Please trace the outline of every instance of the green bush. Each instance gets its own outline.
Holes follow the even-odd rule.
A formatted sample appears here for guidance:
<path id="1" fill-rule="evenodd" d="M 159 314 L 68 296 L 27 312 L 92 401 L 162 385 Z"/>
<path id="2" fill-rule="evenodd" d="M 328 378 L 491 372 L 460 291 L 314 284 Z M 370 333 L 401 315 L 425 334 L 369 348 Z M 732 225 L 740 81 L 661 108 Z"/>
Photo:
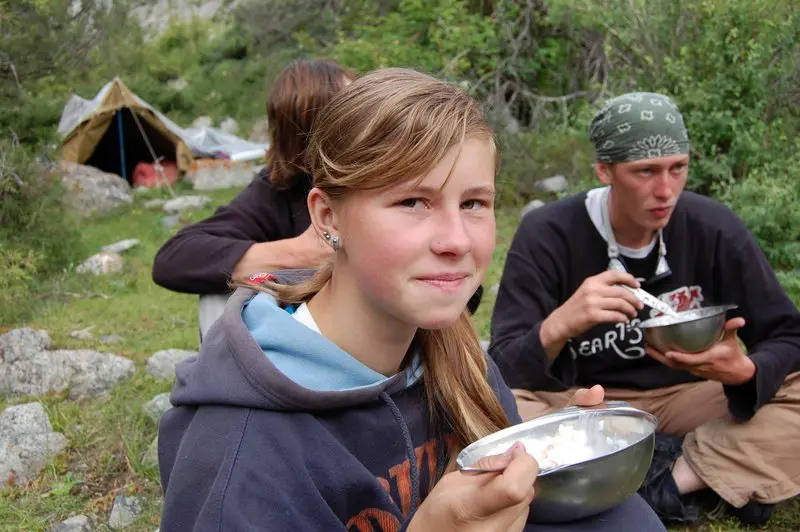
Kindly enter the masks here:
<path id="1" fill-rule="evenodd" d="M 361 72 L 379 68 L 394 66 L 412 67 L 453 79 L 468 77 L 477 78 L 491 70 L 494 64 L 494 58 L 499 51 L 499 44 L 491 18 L 471 11 L 463 0 L 441 0 L 434 2 L 423 0 L 401 0 L 395 10 L 382 16 L 375 12 L 364 12 L 348 33 L 340 32 L 337 40 L 331 45 L 318 48 L 315 40 L 308 33 L 298 32 L 301 41 L 309 50 L 330 55 L 344 64 Z"/>
<path id="2" fill-rule="evenodd" d="M 777 276 L 780 283 L 787 292 L 789 298 L 793 301 L 796 306 L 800 307 L 800 269 L 793 272 L 777 272 Z"/>
<path id="3" fill-rule="evenodd" d="M 8 323 L 25 314 L 29 309 L 28 295 L 39 287 L 47 284 L 47 277 L 60 273 L 83 254 L 77 220 L 64 207 L 61 199 L 63 191 L 58 174 L 44 168 L 14 143 L 0 142 L 0 323 Z"/>
<path id="4" fill-rule="evenodd" d="M 668 93 L 675 98 L 684 113 L 692 141 L 693 165 L 689 188 L 707 194 L 718 184 L 743 178 L 749 171 L 785 155 L 785 142 L 800 125 L 795 93 L 800 62 L 800 18 L 796 14 L 796 3 L 789 0 L 701 0 L 692 2 L 671 0 L 609 0 L 601 3 L 590 0 L 551 0 L 553 20 L 561 23 L 566 19 L 578 26 L 603 34 L 607 64 L 607 92 L 616 94 L 635 89 Z"/>
<path id="5" fill-rule="evenodd" d="M 717 196 L 732 208 L 743 220 L 754 235 L 763 251 L 774 267 L 787 270 L 800 268 L 800 188 L 800 154 L 786 159 L 778 159 L 752 171 L 742 181 L 732 184 L 718 187 Z"/>
<path id="6" fill-rule="evenodd" d="M 30 292 L 38 274 L 38 265 L 42 260 L 41 255 L 31 250 L 8 248 L 0 241 L 0 323 L 6 324 L 16 321 L 26 308 L 30 307 L 29 302 Z"/>
<path id="7" fill-rule="evenodd" d="M 593 171 L 594 151 L 584 131 L 567 128 L 555 128 L 544 131 L 533 131 L 514 133 L 502 132 L 497 135 L 501 152 L 500 170 L 497 181 L 498 191 L 498 204 L 505 206 L 521 206 L 537 196 L 548 200 L 535 186 L 537 181 L 559 174 L 567 178 L 571 190 L 587 188 L 588 183 L 595 183 Z"/>

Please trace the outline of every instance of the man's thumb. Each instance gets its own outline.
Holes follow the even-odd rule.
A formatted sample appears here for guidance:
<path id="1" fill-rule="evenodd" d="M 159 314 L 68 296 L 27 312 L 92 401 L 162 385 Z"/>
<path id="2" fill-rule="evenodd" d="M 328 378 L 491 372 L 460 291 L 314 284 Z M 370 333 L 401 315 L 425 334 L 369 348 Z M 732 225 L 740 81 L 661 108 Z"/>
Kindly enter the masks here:
<path id="1" fill-rule="evenodd" d="M 726 340 L 733 338 L 737 336 L 738 329 L 742 328 L 745 324 L 745 320 L 741 317 L 737 317 L 729 320 L 725 323 L 723 339 Z"/>

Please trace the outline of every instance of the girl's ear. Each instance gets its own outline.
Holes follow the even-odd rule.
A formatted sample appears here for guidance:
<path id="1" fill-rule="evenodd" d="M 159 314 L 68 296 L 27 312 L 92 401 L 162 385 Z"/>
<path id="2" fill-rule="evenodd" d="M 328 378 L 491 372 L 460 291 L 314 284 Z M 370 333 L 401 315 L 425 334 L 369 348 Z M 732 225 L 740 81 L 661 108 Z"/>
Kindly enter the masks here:
<path id="1" fill-rule="evenodd" d="M 322 238 L 325 232 L 333 237 L 339 237 L 338 222 L 332 199 L 324 192 L 315 186 L 308 194 L 307 199 L 307 204 L 312 226 L 313 226 L 320 237 Z"/>

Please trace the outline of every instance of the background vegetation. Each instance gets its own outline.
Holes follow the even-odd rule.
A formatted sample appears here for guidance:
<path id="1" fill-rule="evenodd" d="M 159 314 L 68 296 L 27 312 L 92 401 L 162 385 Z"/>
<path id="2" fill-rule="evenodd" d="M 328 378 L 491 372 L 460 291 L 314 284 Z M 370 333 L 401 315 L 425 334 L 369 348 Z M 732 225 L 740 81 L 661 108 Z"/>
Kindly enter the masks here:
<path id="1" fill-rule="evenodd" d="M 187 125 L 198 116 L 237 118 L 244 131 L 263 114 L 265 93 L 278 70 L 295 57 L 332 57 L 360 72 L 382 66 L 411 66 L 463 84 L 482 101 L 496 126 L 503 150 L 500 206 L 519 206 L 536 196 L 535 181 L 558 173 L 566 176 L 577 190 L 591 184 L 591 148 L 584 137 L 587 123 L 599 101 L 629 89 L 664 91 L 678 100 L 691 130 L 693 159 L 689 189 L 724 200 L 743 218 L 776 268 L 793 274 L 800 265 L 800 171 L 796 135 L 800 125 L 800 25 L 793 0 L 281 0 L 241 0 L 223 5 L 213 20 L 192 19 L 171 24 L 159 35 L 140 27 L 132 1 L 0 0 L 0 138 L 7 137 L 0 145 L 0 193 L 4 196 L 0 245 L 4 251 L 0 286 L 13 286 L 32 271 L 51 272 L 68 266 L 79 254 L 79 246 L 52 246 L 46 241 L 64 242 L 70 223 L 58 212 L 33 221 L 27 198 L 43 196 L 33 190 L 58 180 L 45 179 L 31 160 L 53 157 L 58 141 L 54 131 L 64 104 L 72 92 L 91 98 L 102 84 L 118 74 L 137 93 L 180 124 Z M 26 194 L 9 175 L 11 167 L 22 181 L 33 183 Z M 185 88 L 170 82 L 185 80 Z"/>
<path id="2" fill-rule="evenodd" d="M 108 488 L 142 491 L 155 497 L 141 528 L 157 524 L 157 472 L 141 464 L 141 452 L 156 431 L 138 408 L 155 393 L 169 389 L 151 380 L 142 369 L 148 355 L 163 347 L 195 347 L 195 298 L 161 291 L 148 278 L 153 253 L 171 233 L 141 207 L 141 201 L 102 221 L 80 221 L 62 208 L 60 183 L 53 162 L 57 157 L 56 124 L 71 92 L 89 99 L 116 74 L 137 93 L 183 127 L 199 116 L 236 118 L 245 133 L 264 113 L 264 99 L 271 80 L 286 63 L 298 57 L 331 57 L 361 72 L 384 66 L 410 66 L 462 84 L 484 104 L 502 144 L 498 253 L 486 284 L 498 282 L 507 243 L 517 224 L 519 207 L 542 194 L 534 184 L 557 173 L 568 178 L 571 193 L 592 185 L 592 151 L 586 140 L 586 127 L 595 107 L 606 98 L 633 89 L 666 92 L 675 98 L 684 113 L 693 142 L 689 189 L 718 198 L 732 207 L 750 228 L 795 302 L 800 303 L 800 108 L 800 27 L 795 0 L 250 0 L 226 1 L 213 19 L 173 22 L 159 35 L 141 27 L 132 0 L 0 0 L 0 332 L 26 324 L 49 329 L 57 346 L 78 346 L 68 331 L 99 324 L 98 334 L 130 333 L 119 352 L 137 361 L 138 377 L 120 386 L 108 402 L 77 405 L 57 396 L 46 400 L 56 424 L 71 440 L 69 457 L 49 470 L 32 489 L 0 492 L 0 523 L 12 523 L 12 529 L 44 530 L 47 524 L 80 509 L 105 508 Z M 75 264 L 103 245 L 131 236 L 144 242 L 120 278 L 88 281 L 74 272 Z M 489 293 L 477 318 L 484 337 L 493 300 Z M 775 522 L 794 531 L 800 523 L 793 510 Z M 229 200 L 235 190 L 215 193 L 216 204 Z M 211 206 L 184 219 L 186 223 L 211 212 Z M 75 464 L 86 464 L 85 473 L 76 473 Z"/>

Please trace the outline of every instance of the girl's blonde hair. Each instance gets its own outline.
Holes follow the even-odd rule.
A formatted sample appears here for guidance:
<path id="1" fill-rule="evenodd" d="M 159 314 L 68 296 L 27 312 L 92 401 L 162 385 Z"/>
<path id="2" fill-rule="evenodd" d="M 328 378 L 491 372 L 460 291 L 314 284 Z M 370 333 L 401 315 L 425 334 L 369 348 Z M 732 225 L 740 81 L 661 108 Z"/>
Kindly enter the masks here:
<path id="1" fill-rule="evenodd" d="M 476 102 L 467 94 L 451 84 L 412 70 L 391 68 L 374 71 L 359 78 L 336 94 L 315 119 L 307 153 L 307 166 L 313 177 L 313 184 L 334 199 L 344 197 L 349 191 L 381 188 L 426 175 L 451 148 L 460 146 L 466 138 L 482 138 L 494 145 L 493 135 Z M 507 426 L 509 422 L 487 379 L 488 367 L 477 335 L 466 308 L 454 326 L 443 329 L 418 331 L 415 343 L 421 347 L 424 367 L 423 379 L 434 426 L 447 427 L 455 438 L 457 450 L 484 436 Z M 329 261 L 307 282 L 295 285 L 268 284 L 263 289 L 273 294 L 283 303 L 298 303 L 310 300 L 333 276 L 333 261 Z"/>

